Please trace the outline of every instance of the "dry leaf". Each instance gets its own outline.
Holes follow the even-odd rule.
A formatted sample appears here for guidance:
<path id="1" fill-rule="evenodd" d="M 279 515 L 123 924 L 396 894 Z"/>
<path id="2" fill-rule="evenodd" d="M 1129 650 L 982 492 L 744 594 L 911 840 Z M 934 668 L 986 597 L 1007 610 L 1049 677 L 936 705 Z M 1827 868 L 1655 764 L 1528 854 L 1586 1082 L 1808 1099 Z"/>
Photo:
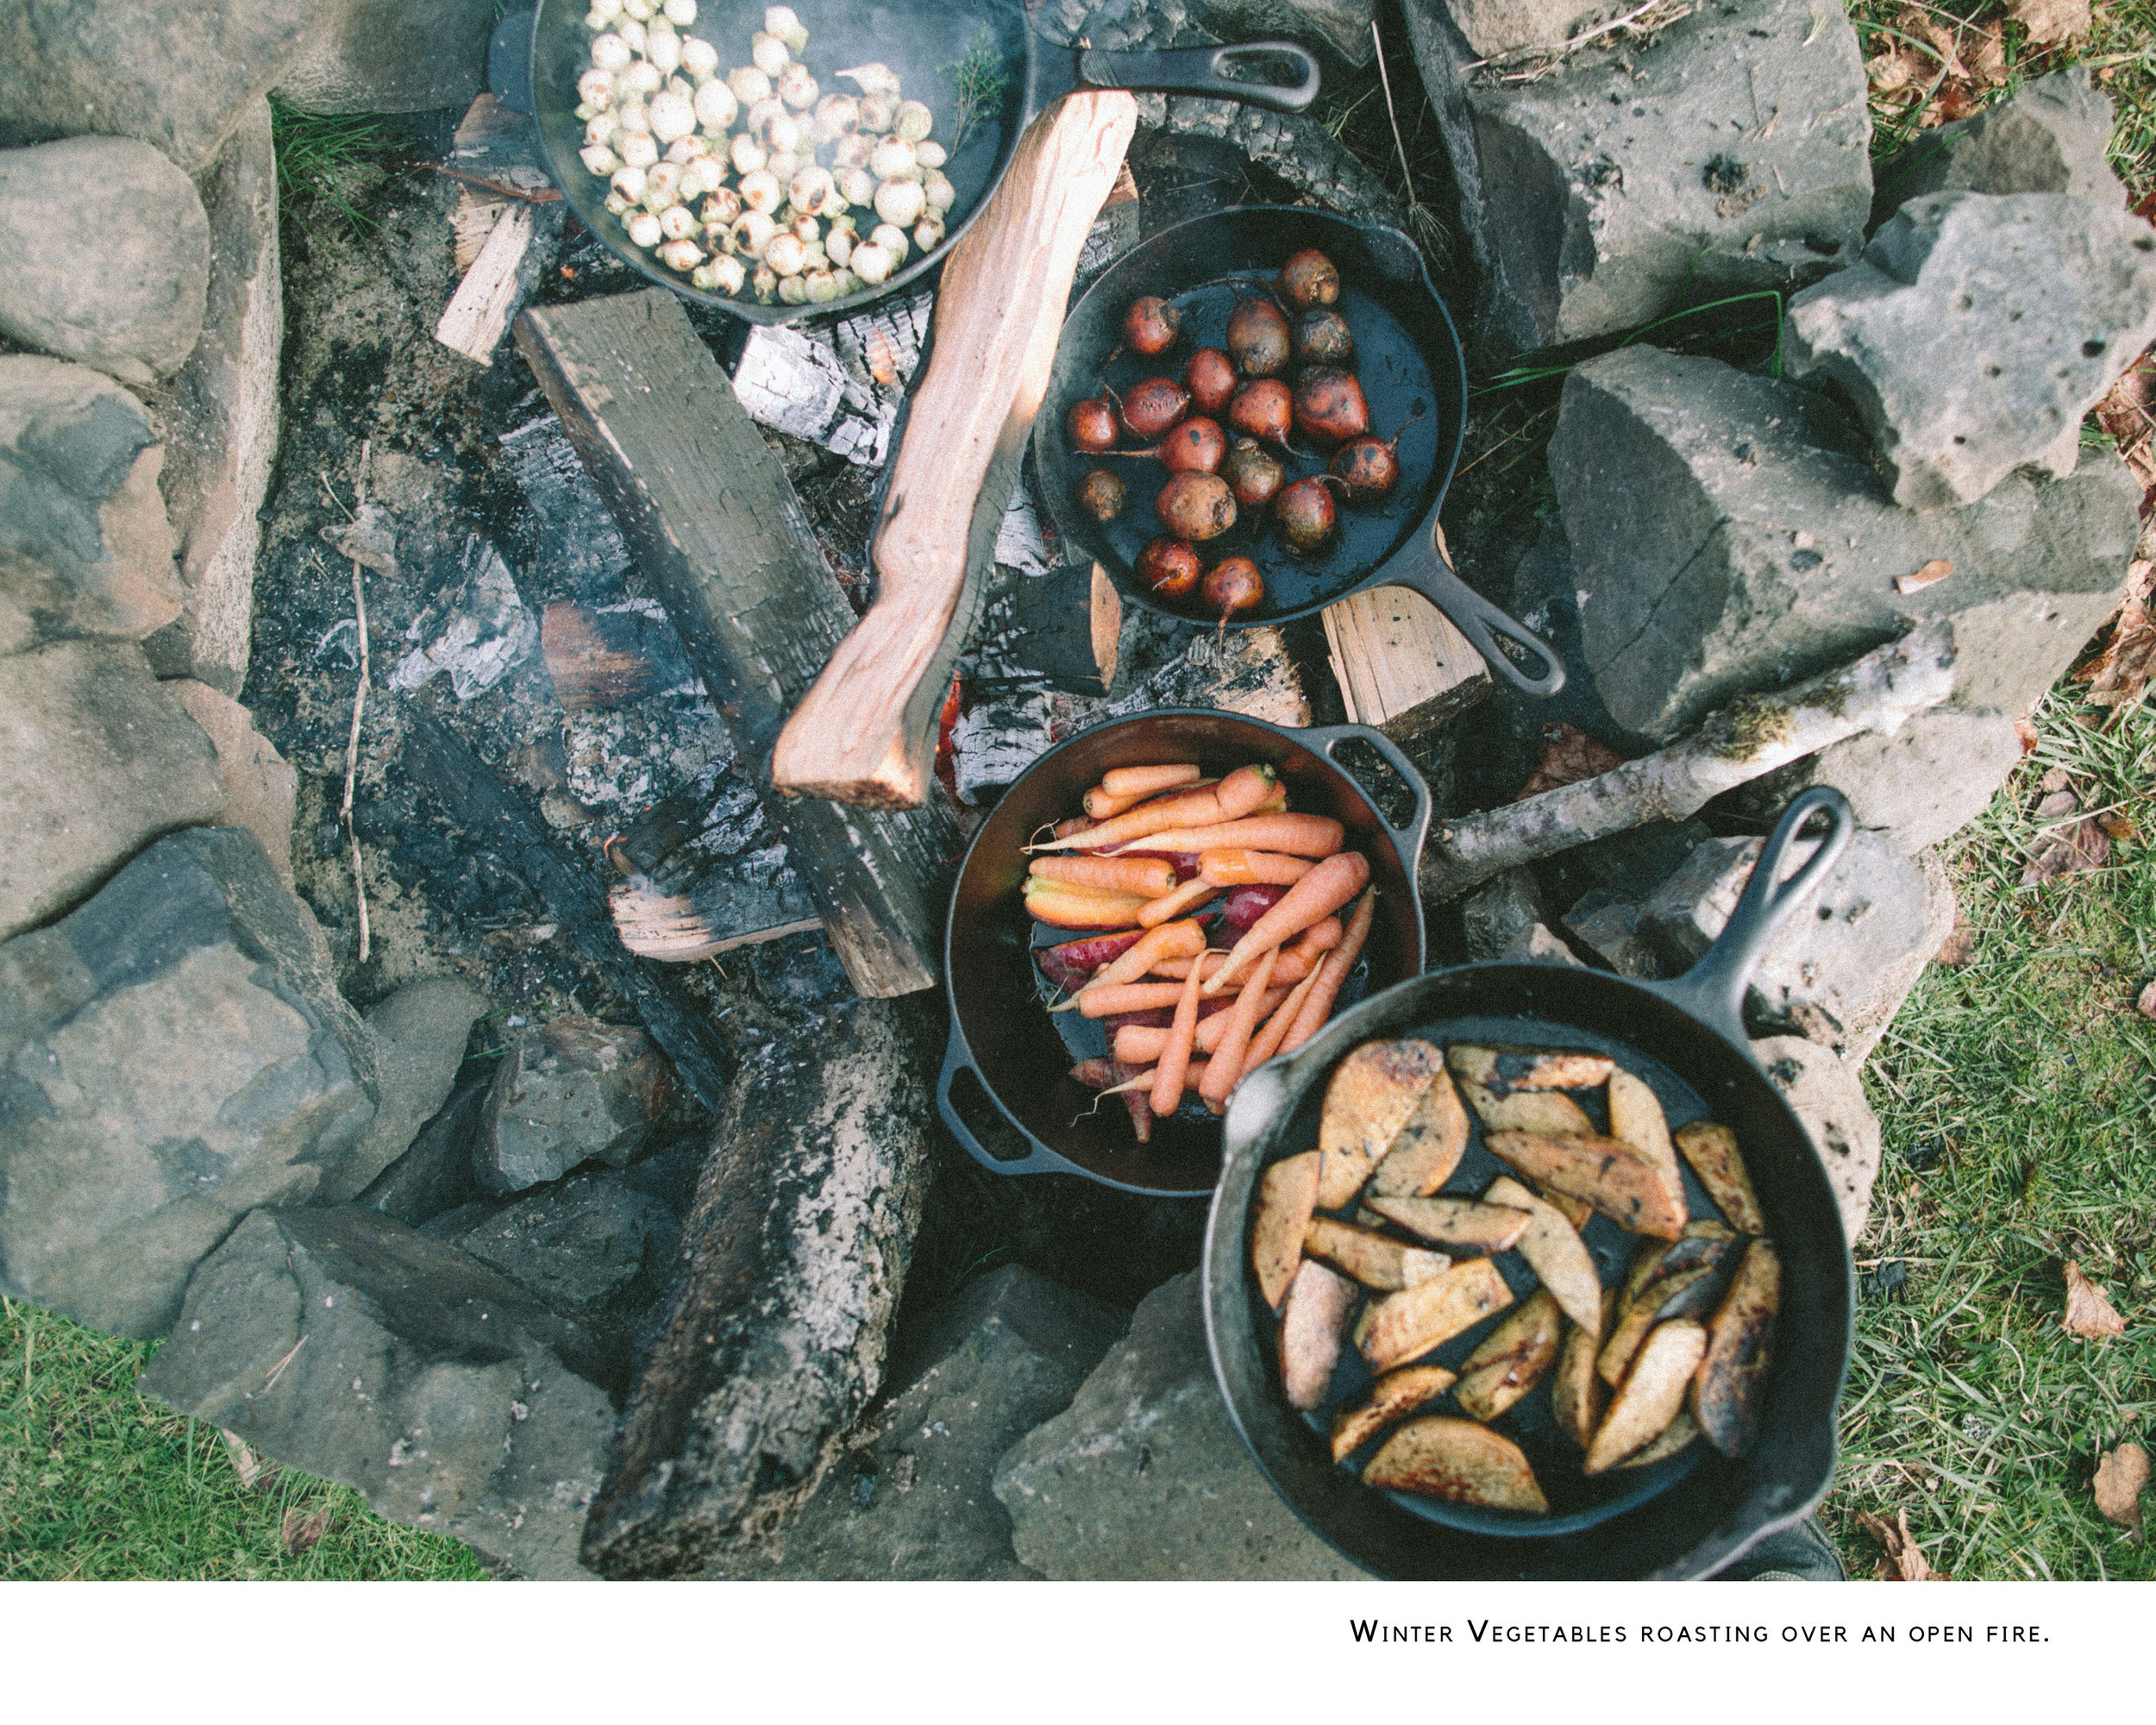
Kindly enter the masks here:
<path id="1" fill-rule="evenodd" d="M 1963 42 L 1963 59 L 1971 78 L 1980 87 L 1988 89 L 2002 85 L 2007 79 L 2009 68 L 2003 47 L 2002 27 L 1996 24 L 1987 27 L 1967 26 Z"/>
<path id="2" fill-rule="evenodd" d="M 1975 955 L 1977 941 L 1976 930 L 1959 919 L 1933 955 L 1933 962 L 1952 968 L 1959 968 L 1970 963 Z"/>
<path id="3" fill-rule="evenodd" d="M 2061 43 L 2087 32 L 2092 22 L 2090 0 L 2008 0 L 2008 16 L 2025 25 L 2031 43 Z"/>
<path id="4" fill-rule="evenodd" d="M 1916 79 L 1920 69 L 1917 59 L 1897 49 L 1882 53 L 1865 64 L 1869 87 L 1874 94 L 1885 95 L 1902 90 Z"/>
<path id="5" fill-rule="evenodd" d="M 2109 1339 L 2123 1334 L 2126 1324 L 2101 1287 L 2090 1282 L 2082 1271 L 2076 1260 L 2068 1259 L 2063 1268 L 2067 1296 L 2062 1324 L 2071 1333 L 2089 1339 Z"/>
<path id="6" fill-rule="evenodd" d="M 2143 1524 L 2139 1496 L 2149 1484 L 2151 1471 L 2147 1452 L 2137 1443 L 2123 1443 L 2100 1459 L 2092 1484 L 2096 1504 L 2100 1513 L 2116 1525 L 2138 1533 Z"/>
<path id="7" fill-rule="evenodd" d="M 265 1489 L 275 1476 L 275 1465 L 259 1455 L 242 1440 L 230 1431 L 220 1431 L 229 1457 L 244 1490 Z"/>
<path id="8" fill-rule="evenodd" d="M 2111 838 L 2103 826 L 2094 819 L 2064 821 L 2081 808 L 2079 800 L 2071 790 L 2053 788 L 2040 803 L 2036 811 L 2038 819 L 2065 822 L 2043 836 L 2021 877 L 2021 885 L 2026 887 L 2103 866 L 2109 860 Z M 2046 774 L 2045 783 L 2051 784 L 2051 775 Z"/>
<path id="9" fill-rule="evenodd" d="M 2156 981 L 2152 981 L 2142 991 L 2136 1002 L 2136 1009 L 2142 1016 L 2156 1020 Z"/>
<path id="10" fill-rule="evenodd" d="M 2017 718 L 2015 722 L 2015 729 L 2021 744 L 2021 752 L 2024 758 L 2035 750 L 2040 741 L 2040 733 L 2033 723 L 2026 718 Z"/>
<path id="11" fill-rule="evenodd" d="M 319 1542 L 328 1529 L 330 1511 L 325 1507 L 310 1513 L 294 1506 L 285 1512 L 281 1525 L 282 1540 L 288 1554 L 295 1557 L 302 1554 Z"/>
<path id="12" fill-rule="evenodd" d="M 2087 698 L 2092 705 L 2126 709 L 2137 706 L 2145 696 L 2152 674 L 2156 674 L 2156 564 L 2145 560 L 2131 564 L 2122 605 L 2112 621 L 2110 634 L 2104 648 L 2084 671 L 2090 684 Z"/>
<path id="13" fill-rule="evenodd" d="M 1623 764 L 1623 757 L 1570 724 L 1559 723 L 1544 726 L 1545 750 L 1535 769 L 1514 800 L 1520 800 L 1601 775 Z"/>
<path id="14" fill-rule="evenodd" d="M 2098 825 L 2111 839 L 2116 842 L 2130 842 L 2140 837 L 2138 825 L 2134 817 L 2121 810 L 2101 813 L 2096 817 Z"/>
<path id="15" fill-rule="evenodd" d="M 1950 78 L 1966 78 L 1969 72 L 1959 56 L 1954 32 L 1927 12 L 1912 7 L 1904 10 L 1896 21 L 1896 28 L 1930 53 Z"/>
<path id="16" fill-rule="evenodd" d="M 1878 1580 L 1907 1582 L 1949 1581 L 1951 1578 L 1934 1569 L 1908 1527 L 1906 1510 L 1900 1510 L 1893 1524 L 1869 1512 L 1860 1512 L 1859 1521 L 1881 1547 L 1883 1553 L 1876 1572 Z"/>
<path id="17" fill-rule="evenodd" d="M 2122 448 L 2147 436 L 2156 423 L 2149 417 L 2156 404 L 2156 374 L 2148 370 L 2148 356 L 2145 354 L 2120 375 L 2094 410 L 2103 429 L 2115 438 Z"/>
<path id="18" fill-rule="evenodd" d="M 1894 580 L 1897 592 L 1905 595 L 1915 593 L 1945 580 L 1952 574 L 1954 566 L 1948 559 L 1931 559 L 1912 574 L 1898 576 Z"/>

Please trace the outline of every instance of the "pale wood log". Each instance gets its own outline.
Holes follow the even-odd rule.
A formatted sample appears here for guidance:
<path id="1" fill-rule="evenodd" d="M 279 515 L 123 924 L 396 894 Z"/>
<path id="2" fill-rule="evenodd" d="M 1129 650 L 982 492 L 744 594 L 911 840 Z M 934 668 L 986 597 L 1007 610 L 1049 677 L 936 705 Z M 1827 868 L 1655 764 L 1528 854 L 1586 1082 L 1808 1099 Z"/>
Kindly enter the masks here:
<path id="1" fill-rule="evenodd" d="M 1350 720 L 1373 726 L 1403 742 L 1426 734 L 1490 693 L 1492 681 L 1479 653 L 1439 611 L 1419 593 L 1403 587 L 1376 587 L 1338 601 L 1321 613 L 1333 669 Z"/>
<path id="2" fill-rule="evenodd" d="M 525 292 L 524 267 L 536 233 L 533 207 L 513 203 L 498 216 L 479 252 L 436 324 L 436 337 L 442 344 L 482 365 L 492 365 L 492 356 Z"/>
<path id="3" fill-rule="evenodd" d="M 880 578 L 880 595 L 787 724 L 774 754 L 774 781 L 781 788 L 871 806 L 913 807 L 927 800 L 932 782 L 933 720 L 946 692 L 1031 424 L 1045 392 L 1079 254 L 1115 180 L 1135 128 L 1136 105 L 1125 91 L 1087 91 L 1069 97 L 1030 129 L 983 216 L 954 248 L 943 269 L 926 376 L 912 403 L 872 557 Z"/>
<path id="4" fill-rule="evenodd" d="M 1089 618 L 1092 647 L 1104 690 L 1112 687 L 1119 661 L 1123 609 L 1119 591 L 1105 569 L 1095 561 L 1090 571 Z"/>

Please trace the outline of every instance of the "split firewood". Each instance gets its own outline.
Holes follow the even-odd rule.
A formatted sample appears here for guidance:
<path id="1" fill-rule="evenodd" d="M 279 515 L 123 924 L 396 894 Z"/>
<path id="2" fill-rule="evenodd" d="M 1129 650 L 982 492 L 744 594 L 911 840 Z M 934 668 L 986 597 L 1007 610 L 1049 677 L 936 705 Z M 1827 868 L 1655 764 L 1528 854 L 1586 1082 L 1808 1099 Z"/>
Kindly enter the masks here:
<path id="1" fill-rule="evenodd" d="M 565 208 L 539 159 L 532 117 L 505 108 L 490 94 L 480 95 L 459 127 L 447 172 L 463 185 L 452 220 L 462 279 L 436 326 L 436 340 L 482 365 L 486 365 L 533 283 L 548 244 L 561 230 Z"/>
<path id="2" fill-rule="evenodd" d="M 1604 773 L 1502 807 L 1450 822 L 1432 833 L 1420 881 L 1426 899 L 1448 899 L 1496 875 L 1595 838 L 1660 819 L 1683 820 L 1720 794 L 1850 737 L 1872 731 L 1891 735 L 1911 716 L 1942 703 L 1952 691 L 1954 654 L 1950 624 L 1934 621 L 1838 669 L 1771 696 L 1745 699 L 1711 715 L 1693 734 L 1658 751 Z"/>
<path id="3" fill-rule="evenodd" d="M 1424 736 L 1489 695 L 1495 684 L 1477 649 L 1431 602 L 1410 588 L 1382 586 L 1350 596 L 1326 608 L 1321 614 L 1332 670 L 1349 721 L 1378 728 L 1402 743 Z"/>

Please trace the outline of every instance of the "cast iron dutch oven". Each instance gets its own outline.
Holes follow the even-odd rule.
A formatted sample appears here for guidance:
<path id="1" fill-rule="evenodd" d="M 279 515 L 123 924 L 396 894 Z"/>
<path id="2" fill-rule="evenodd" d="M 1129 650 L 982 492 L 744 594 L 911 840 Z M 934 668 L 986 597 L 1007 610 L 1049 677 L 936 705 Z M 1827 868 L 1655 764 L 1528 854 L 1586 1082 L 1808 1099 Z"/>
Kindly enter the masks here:
<path id="1" fill-rule="evenodd" d="M 1373 432 L 1398 439 L 1399 480 L 1382 509 L 1341 509 L 1335 535 L 1318 554 L 1296 556 L 1251 515 L 1201 548 L 1207 561 L 1242 551 L 1259 562 L 1266 588 L 1259 605 L 1229 619 L 1229 627 L 1274 624 L 1307 615 L 1371 586 L 1407 586 L 1430 600 L 1457 626 L 1498 676 L 1532 698 L 1556 694 L 1565 681 L 1559 657 L 1528 630 L 1457 578 L 1438 547 L 1438 513 L 1459 456 L 1467 394 L 1457 332 L 1413 242 L 1399 231 L 1300 207 L 1248 206 L 1207 213 L 1162 230 L 1123 256 L 1090 288 L 1067 319 L 1033 440 L 1040 486 L 1062 535 L 1102 566 L 1129 599 L 1167 614 L 1213 620 L 1195 600 L 1163 600 L 1133 568 L 1143 545 L 1162 532 L 1152 505 L 1168 476 L 1157 461 L 1091 456 L 1072 446 L 1064 423 L 1071 406 L 1108 386 L 1119 394 L 1150 376 L 1179 376 L 1196 348 L 1223 345 L 1226 322 L 1238 299 L 1263 297 L 1288 257 L 1308 247 L 1322 251 L 1338 267 L 1343 289 L 1335 308 L 1347 318 L 1357 346 L 1352 365 L 1369 404 Z M 1150 358 L 1124 349 L 1123 323 L 1130 304 L 1148 294 L 1170 299 L 1182 313 L 1182 336 L 1166 353 Z M 1113 521 L 1099 523 L 1075 504 L 1080 480 L 1098 464 L 1125 478 L 1129 500 Z M 1309 449 L 1290 466 L 1290 480 L 1325 471 L 1326 453 Z"/>
<path id="2" fill-rule="evenodd" d="M 1366 855 L 1380 896 L 1359 971 L 1341 1000 L 1415 975 L 1424 964 L 1424 923 L 1415 880 L 1431 811 L 1426 787 L 1414 768 L 1383 734 L 1356 725 L 1289 729 L 1212 709 L 1160 709 L 1087 731 L 1041 756 L 1006 792 L 970 844 L 956 881 L 947 924 L 944 969 L 952 1030 L 937 1090 L 941 1114 L 959 1141 L 983 1165 L 1001 1175 L 1067 1172 L 1145 1195 L 1200 1197 L 1211 1192 L 1221 1170 L 1221 1126 L 1194 1101 L 1176 1118 L 1156 1121 L 1150 1144 L 1136 1144 L 1126 1110 L 1112 1097 L 1101 1105 L 1068 1075 L 1076 1061 L 1107 1052 L 1106 1032 L 1075 1013 L 1048 1013 L 1049 991 L 1031 959 L 1031 946 L 1078 938 L 1073 931 L 1037 930 L 1020 902 L 1029 859 L 1020 849 L 1036 831 L 1079 811 L 1082 796 L 1113 768 L 1193 760 L 1213 775 L 1248 762 L 1271 762 L 1288 786 L 1294 810 L 1336 817 L 1347 827 L 1347 845 Z M 1414 796 L 1408 825 L 1396 827 L 1332 756 L 1351 737 L 1373 747 Z M 994 1156 L 962 1118 L 953 1093 L 959 1082 L 986 1095 L 1028 1147 L 1021 1157 Z"/>
<path id="3" fill-rule="evenodd" d="M 1835 1412 L 1850 1354 L 1852 1267 L 1833 1191 L 1804 1129 L 1749 1051 L 1740 1012 L 1748 975 L 1774 932 L 1804 903 L 1851 837 L 1854 819 L 1840 794 L 1822 787 L 1801 796 L 1777 829 L 1723 936 L 1682 979 L 1659 983 L 1546 963 L 1478 963 L 1419 977 L 1369 997 L 1297 1051 L 1244 1080 L 1229 1103 L 1225 1164 L 1210 1218 L 1202 1266 L 1209 1346 L 1219 1384 L 1235 1423 L 1275 1488 L 1311 1529 L 1356 1562 L 1384 1577 L 1413 1579 L 1687 1579 L 1711 1575 L 1764 1535 L 1807 1515 L 1830 1484 L 1836 1452 Z M 1533 1517 L 1370 1490 L 1331 1459 L 1326 1435 L 1333 1407 L 1361 1397 L 1369 1376 L 1352 1348 L 1345 1349 L 1327 1408 L 1310 1416 L 1290 1410 L 1281 1394 L 1270 1319 L 1249 1266 L 1248 1224 L 1257 1176 L 1266 1164 L 1313 1145 L 1325 1082 L 1338 1060 L 1367 1039 L 1408 1037 L 1595 1050 L 1612 1055 L 1653 1086 L 1673 1128 L 1708 1115 L 1735 1130 L 1783 1268 L 1780 1310 L 1759 1431 L 1748 1453 L 1732 1461 L 1701 1441 L 1658 1465 L 1582 1478 L 1579 1452 L 1556 1430 L 1546 1382 L 1497 1422 L 1526 1454 L 1551 1505 L 1548 1517 Z M 1615 1285 L 1639 1241 L 1597 1215 L 1583 1233 L 1608 1287 Z M 1447 1192 L 1479 1192 L 1504 1169 L 1482 1144 L 1480 1123 Z M 1798 828 L 1821 811 L 1830 829 L 1814 855 L 1786 882 L 1777 879 Z M 1423 1360 L 1454 1367 L 1497 1320 L 1493 1317 Z M 1719 1214 L 1688 1169 L 1685 1178 L 1695 1218 Z M 1530 1274 L 1508 1253 L 1496 1262 L 1517 1293 L 1532 1284 Z"/>
<path id="4" fill-rule="evenodd" d="M 915 255 L 880 285 L 822 304 L 765 304 L 700 290 L 655 264 L 604 206 L 607 186 L 582 166 L 583 122 L 575 118 L 577 78 L 590 63 L 586 0 L 541 0 L 528 27 L 512 18 L 498 29 L 489 80 L 502 100 L 536 114 L 541 137 L 558 185 L 575 214 L 628 264 L 662 286 L 752 322 L 771 324 L 855 310 L 906 286 L 932 268 L 980 213 L 1011 164 L 1021 135 L 1033 119 L 1062 97 L 1084 88 L 1114 88 L 1204 95 L 1284 111 L 1306 109 L 1319 93 L 1319 69 L 1308 50 L 1288 41 L 1149 52 L 1106 52 L 1049 41 L 1030 28 L 1022 0 L 791 0 L 809 39 L 806 60 L 825 91 L 854 87 L 830 81 L 836 68 L 880 60 L 900 75 L 904 94 L 927 102 L 937 121 L 933 136 L 950 148 L 956 127 L 958 67 L 964 63 L 1001 69 L 992 108 L 976 116 L 943 170 L 955 185 L 954 220 L 936 251 Z M 764 0 L 702 0 L 694 22 L 683 30 L 716 46 L 724 68 L 747 64 L 752 34 L 763 28 Z M 1290 66 L 1295 82 L 1277 85 L 1232 74 L 1267 66 Z M 522 41 L 528 41 L 528 97 L 515 61 Z"/>

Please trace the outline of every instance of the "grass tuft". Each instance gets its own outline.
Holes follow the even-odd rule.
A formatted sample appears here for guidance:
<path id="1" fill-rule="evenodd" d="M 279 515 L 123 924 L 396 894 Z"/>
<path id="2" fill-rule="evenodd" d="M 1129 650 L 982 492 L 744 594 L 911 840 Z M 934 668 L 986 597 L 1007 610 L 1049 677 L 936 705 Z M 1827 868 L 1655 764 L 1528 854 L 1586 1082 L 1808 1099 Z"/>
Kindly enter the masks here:
<path id="1" fill-rule="evenodd" d="M 376 227 L 375 222 L 355 205 L 361 180 L 369 179 L 383 158 L 397 150 L 401 139 L 381 116 L 371 115 L 331 116 L 308 113 L 273 94 L 270 98 L 280 210 L 302 223 L 329 212 L 352 229 Z"/>

